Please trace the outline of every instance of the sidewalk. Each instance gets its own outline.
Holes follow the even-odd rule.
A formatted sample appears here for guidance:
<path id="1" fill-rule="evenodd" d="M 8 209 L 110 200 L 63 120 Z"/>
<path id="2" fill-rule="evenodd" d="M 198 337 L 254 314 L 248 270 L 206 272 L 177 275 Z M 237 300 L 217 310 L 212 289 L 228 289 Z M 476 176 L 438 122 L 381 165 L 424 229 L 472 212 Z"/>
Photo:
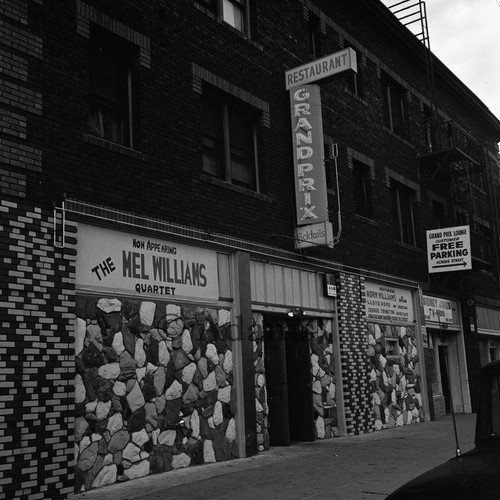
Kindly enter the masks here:
<path id="1" fill-rule="evenodd" d="M 297 444 L 289 447 L 277 447 L 253 457 L 220 463 L 196 466 L 134 480 L 75 495 L 73 500 L 183 500 L 250 500 L 299 499 L 380 500 L 408 480 L 444 461 L 455 456 L 455 438 L 452 418 L 448 416 L 442 420 L 417 424 L 364 435 Z M 472 414 L 461 414 L 456 416 L 458 434 L 462 453 L 471 449 L 473 445 L 476 415 Z"/>

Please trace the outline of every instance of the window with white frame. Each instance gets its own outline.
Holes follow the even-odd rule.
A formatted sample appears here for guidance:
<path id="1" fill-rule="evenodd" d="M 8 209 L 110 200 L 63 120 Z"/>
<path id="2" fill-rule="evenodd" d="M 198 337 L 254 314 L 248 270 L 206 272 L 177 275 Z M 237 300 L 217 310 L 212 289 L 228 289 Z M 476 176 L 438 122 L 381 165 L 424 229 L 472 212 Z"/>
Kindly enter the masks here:
<path id="1" fill-rule="evenodd" d="M 247 35 L 248 35 L 248 0 L 195 0 L 198 4 L 213 14 L 220 19 L 239 31 Z"/>
<path id="2" fill-rule="evenodd" d="M 202 134 L 203 154 L 203 164 L 202 169 L 204 173 L 232 184 L 259 192 L 256 147 L 256 126 L 258 115 L 255 111 L 234 99 L 226 99 L 222 96 L 209 92 L 203 94 L 203 130 Z"/>
<path id="3" fill-rule="evenodd" d="M 133 127 L 132 104 L 133 97 L 132 80 L 132 67 L 137 54 L 136 46 L 116 35 L 95 25 L 91 25 L 89 45 L 89 73 L 88 77 L 89 87 L 89 98 L 88 123 L 89 133 L 103 139 L 128 147 L 133 147 Z"/>
<path id="4" fill-rule="evenodd" d="M 394 226 L 394 234 L 395 240 L 407 245 L 417 246 L 414 209 L 416 194 L 414 190 L 401 183 L 391 179 L 391 197 Z"/>

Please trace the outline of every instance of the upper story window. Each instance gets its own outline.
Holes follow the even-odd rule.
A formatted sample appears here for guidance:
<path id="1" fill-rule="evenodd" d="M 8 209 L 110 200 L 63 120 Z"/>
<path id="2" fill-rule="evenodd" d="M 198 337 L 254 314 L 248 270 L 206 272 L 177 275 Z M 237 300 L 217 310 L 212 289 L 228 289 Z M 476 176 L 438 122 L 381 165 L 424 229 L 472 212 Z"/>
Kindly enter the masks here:
<path id="1" fill-rule="evenodd" d="M 422 120 L 422 127 L 423 137 L 425 142 L 425 146 L 427 151 L 433 151 L 436 145 L 435 142 L 435 132 L 434 127 L 433 112 L 431 107 L 423 103 Z"/>
<path id="2" fill-rule="evenodd" d="M 492 233 L 489 222 L 483 221 L 475 220 L 471 234 L 472 252 L 472 256 L 477 259 L 487 262 L 492 262 L 493 258 L 492 245 Z"/>
<path id="3" fill-rule="evenodd" d="M 445 205 L 439 201 L 435 200 L 432 200 L 432 221 L 433 225 L 432 228 L 441 228 L 446 227 L 446 214 Z"/>
<path id="4" fill-rule="evenodd" d="M 248 36 L 248 0 L 196 0 L 197 3 L 212 13 L 218 18 L 230 25 L 234 28 Z"/>
<path id="5" fill-rule="evenodd" d="M 351 71 L 346 72 L 345 79 L 345 84 L 347 89 L 353 94 L 358 97 L 363 98 L 364 94 L 363 84 L 362 65 L 362 54 L 357 50 L 351 47 L 356 53 L 357 67 L 357 72 Z M 351 46 L 347 45 L 346 44 L 346 48 Z"/>
<path id="6" fill-rule="evenodd" d="M 357 160 L 353 159 L 353 185 L 355 208 L 356 214 L 372 219 L 373 215 L 372 189 L 371 182 L 371 171 L 370 166 L 363 163 Z"/>
<path id="7" fill-rule="evenodd" d="M 324 151 L 325 177 L 327 190 L 336 190 L 335 161 L 334 154 L 336 154 L 336 146 L 329 137 L 326 143 L 325 141 L 323 145 Z"/>
<path id="8" fill-rule="evenodd" d="M 486 187 L 485 176 L 484 170 L 482 166 L 479 167 L 473 168 L 472 181 L 474 186 L 479 189 L 483 191 L 486 191 Z"/>
<path id="9" fill-rule="evenodd" d="M 383 111 L 384 113 L 384 125 L 393 132 L 403 138 L 407 136 L 407 117 L 406 94 L 406 90 L 399 84 L 387 75 L 383 75 L 382 82 Z"/>
<path id="10" fill-rule="evenodd" d="M 415 195 L 415 191 L 405 185 L 391 179 L 391 197 L 394 226 L 394 232 L 395 240 L 408 245 L 416 246 L 416 233 L 414 211 Z"/>
<path id="11" fill-rule="evenodd" d="M 253 190 L 258 191 L 258 178 L 256 150 L 256 114 L 250 109 L 232 99 L 226 100 L 211 93 L 203 95 L 203 172 L 209 175 L 235 185 Z"/>
<path id="12" fill-rule="evenodd" d="M 323 35 L 322 30 L 321 21 L 319 17 L 309 12 L 308 32 L 309 42 L 309 50 L 313 57 L 317 58 L 323 55 L 322 48 L 322 41 Z"/>
<path id="13" fill-rule="evenodd" d="M 88 119 L 89 133 L 106 140 L 128 147 L 133 148 L 133 127 L 132 104 L 133 99 L 132 76 L 132 68 L 137 55 L 137 49 L 134 45 L 120 37 L 92 24 L 90 32 L 89 55 L 89 102 Z"/>

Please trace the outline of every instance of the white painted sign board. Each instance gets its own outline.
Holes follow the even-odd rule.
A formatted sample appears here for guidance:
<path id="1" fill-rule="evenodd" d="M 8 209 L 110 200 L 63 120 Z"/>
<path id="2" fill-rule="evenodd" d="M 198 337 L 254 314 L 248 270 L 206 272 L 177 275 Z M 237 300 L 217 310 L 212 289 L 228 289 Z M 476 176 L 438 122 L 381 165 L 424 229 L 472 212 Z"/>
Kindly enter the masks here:
<path id="1" fill-rule="evenodd" d="M 459 226 L 430 230 L 426 231 L 428 264 L 428 273 L 434 273 L 443 272 L 460 271 L 472 269 L 472 265 L 470 235 L 470 228 L 467 224 L 463 226 Z"/>

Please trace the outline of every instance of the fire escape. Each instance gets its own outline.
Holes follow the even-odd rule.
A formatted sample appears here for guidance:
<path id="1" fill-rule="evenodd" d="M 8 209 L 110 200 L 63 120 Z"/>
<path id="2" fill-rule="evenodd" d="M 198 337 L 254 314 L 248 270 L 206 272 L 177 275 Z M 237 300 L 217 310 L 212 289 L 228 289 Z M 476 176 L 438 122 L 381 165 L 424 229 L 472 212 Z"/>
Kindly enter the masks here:
<path id="1" fill-rule="evenodd" d="M 469 225 L 471 230 L 472 255 L 484 268 L 489 268 L 493 260 L 489 209 L 484 177 L 483 151 L 480 143 L 469 133 L 451 120 L 444 119 L 437 108 L 437 102 L 433 60 L 430 43 L 425 2 L 421 0 L 403 0 L 388 7 L 395 16 L 424 46 L 424 56 L 430 105 L 424 105 L 422 124 L 417 133 L 412 136 L 411 141 L 417 149 L 418 160 L 423 184 L 433 186 L 433 190 L 450 200 L 454 208 L 455 216 L 454 225 Z M 436 186 L 441 186 L 441 193 L 437 190 Z"/>

